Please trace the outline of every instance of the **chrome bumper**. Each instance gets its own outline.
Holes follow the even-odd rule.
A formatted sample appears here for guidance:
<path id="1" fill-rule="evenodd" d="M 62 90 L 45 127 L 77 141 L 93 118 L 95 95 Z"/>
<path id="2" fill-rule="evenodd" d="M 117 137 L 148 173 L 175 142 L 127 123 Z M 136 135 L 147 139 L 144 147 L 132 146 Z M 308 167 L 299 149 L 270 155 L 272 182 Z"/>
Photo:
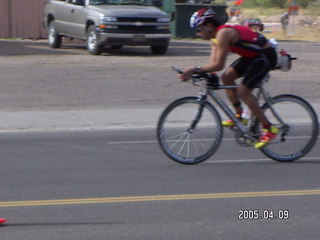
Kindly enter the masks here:
<path id="1" fill-rule="evenodd" d="M 141 43 L 145 42 L 146 44 L 152 42 L 152 41 L 163 40 L 169 41 L 170 37 L 171 39 L 171 35 L 170 33 L 162 34 L 137 34 L 109 33 L 99 33 L 99 40 L 100 42 L 109 43 L 113 43 L 117 41 L 122 42 L 126 42 L 126 44 L 130 43 L 134 44 L 137 43 Z"/>

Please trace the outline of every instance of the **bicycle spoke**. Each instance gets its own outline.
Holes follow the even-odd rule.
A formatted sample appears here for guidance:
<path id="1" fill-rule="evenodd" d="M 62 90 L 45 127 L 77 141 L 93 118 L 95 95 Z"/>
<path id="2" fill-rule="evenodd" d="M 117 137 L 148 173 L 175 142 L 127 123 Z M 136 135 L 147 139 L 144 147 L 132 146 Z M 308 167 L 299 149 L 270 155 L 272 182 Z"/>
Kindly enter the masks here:
<path id="1" fill-rule="evenodd" d="M 182 145 L 180 150 L 178 154 L 181 154 L 182 149 L 183 149 L 187 142 L 187 145 L 189 145 L 189 140 L 190 134 L 187 134 L 187 136 Z M 189 157 L 189 151 L 187 151 L 187 157 Z"/>
<path id="2" fill-rule="evenodd" d="M 183 134 L 182 134 L 180 138 L 172 145 L 171 146 L 172 150 L 178 142 L 180 142 L 181 139 L 187 134 L 189 134 L 187 132 Z"/>
<path id="3" fill-rule="evenodd" d="M 177 153 L 180 155 L 183 148 L 188 138 L 189 134 L 187 134 L 185 140 L 184 140 L 179 152 Z"/>
<path id="4" fill-rule="evenodd" d="M 205 150 L 206 149 L 204 144 L 203 144 L 201 140 L 203 140 L 205 139 L 197 138 L 196 140 L 202 148 L 203 149 Z M 195 135 L 197 136 L 196 132 Z M 206 141 L 207 140 L 205 140 L 205 141 Z"/>
<path id="5" fill-rule="evenodd" d="M 199 153 L 195 140 L 192 140 L 193 145 L 196 152 L 196 155 L 199 155 Z M 191 137 L 192 137 L 192 136 L 191 135 Z"/>
<path id="6" fill-rule="evenodd" d="M 182 132 L 184 133 L 180 133 L 166 138 L 169 140 L 169 141 L 178 138 L 176 137 L 180 137 L 188 133 L 186 132 Z"/>

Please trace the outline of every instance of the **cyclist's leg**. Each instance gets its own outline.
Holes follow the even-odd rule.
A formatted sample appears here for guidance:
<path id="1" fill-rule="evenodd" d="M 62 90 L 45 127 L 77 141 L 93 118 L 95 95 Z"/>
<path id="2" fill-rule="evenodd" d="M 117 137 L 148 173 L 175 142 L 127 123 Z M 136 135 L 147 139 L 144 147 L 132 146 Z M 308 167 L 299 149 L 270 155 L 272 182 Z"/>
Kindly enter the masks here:
<path id="1" fill-rule="evenodd" d="M 264 126 L 268 126 L 270 123 L 261 109 L 258 103 L 256 98 L 253 96 L 252 91 L 263 79 L 270 70 L 270 65 L 267 59 L 262 55 L 252 59 L 244 74 L 243 82 L 238 89 L 238 94 L 240 99 L 244 101 L 245 103 L 250 109 L 253 115 L 257 117 L 258 121 Z"/>
<path id="2" fill-rule="evenodd" d="M 221 77 L 224 84 L 225 85 L 234 85 L 236 79 L 242 76 L 247 65 L 245 59 L 243 58 L 239 58 L 233 63 L 228 67 Z M 240 120 L 243 109 L 242 108 L 237 89 L 226 89 L 226 93 L 235 110 L 236 115 Z M 222 125 L 226 127 L 234 127 L 235 123 L 231 120 L 230 119 L 228 120 L 222 121 Z M 247 120 L 243 120 L 243 124 L 247 124 Z"/>
<path id="3" fill-rule="evenodd" d="M 239 58 L 228 67 L 221 77 L 224 84 L 225 85 L 234 85 L 236 79 L 242 76 L 244 72 L 246 67 L 246 62 L 245 64 L 244 58 Z M 226 93 L 230 101 L 234 107 L 236 112 L 241 114 L 242 113 L 242 109 L 237 89 L 226 89 Z"/>
<path id="4" fill-rule="evenodd" d="M 236 89 L 226 89 L 226 93 L 230 101 L 234 107 L 237 113 L 241 113 L 242 112 L 242 108 L 240 102 L 237 91 Z M 232 67 L 228 67 L 222 76 L 222 80 L 225 86 L 226 85 L 233 85 L 235 84 L 235 80 L 239 77 L 238 76 L 234 68 Z"/>
<path id="5" fill-rule="evenodd" d="M 238 92 L 239 97 L 245 102 L 250 109 L 253 115 L 255 115 L 257 119 L 263 126 L 263 131 L 260 138 L 258 142 L 255 146 L 256 148 L 260 148 L 264 146 L 269 143 L 272 139 L 276 137 L 276 136 L 279 131 L 274 125 L 273 127 L 270 121 L 269 121 L 260 107 L 258 102 L 256 98 L 252 95 L 252 91 L 255 86 L 260 83 L 265 76 L 270 70 L 270 65 L 268 61 L 264 55 L 261 55 L 253 60 L 245 73 L 243 81 L 241 86 L 239 87 Z"/>
<path id="6" fill-rule="evenodd" d="M 240 99 L 248 106 L 252 113 L 258 120 L 263 126 L 270 124 L 269 121 L 261 109 L 256 98 L 255 97 L 252 93 L 252 91 L 253 89 L 248 87 L 243 84 L 241 84 L 238 89 L 238 94 Z"/>

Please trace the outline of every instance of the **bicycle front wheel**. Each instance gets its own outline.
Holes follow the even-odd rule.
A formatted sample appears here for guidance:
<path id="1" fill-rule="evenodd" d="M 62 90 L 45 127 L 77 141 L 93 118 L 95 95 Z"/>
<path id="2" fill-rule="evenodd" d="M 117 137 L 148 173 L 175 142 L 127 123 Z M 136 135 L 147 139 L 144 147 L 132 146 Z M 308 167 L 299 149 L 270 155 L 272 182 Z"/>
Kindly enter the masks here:
<path id="1" fill-rule="evenodd" d="M 311 105 L 306 101 L 298 96 L 290 95 L 280 95 L 272 98 L 271 102 L 276 114 L 271 109 L 269 105 L 265 103 L 262 108 L 270 122 L 279 128 L 280 132 L 276 139 L 260 150 L 264 153 L 264 154 L 272 159 L 279 161 L 286 162 L 297 160 L 307 154 L 312 149 L 316 142 L 318 137 L 318 130 L 319 128 L 317 115 Z M 256 131 L 261 131 L 260 123 L 256 122 Z"/>
<path id="2" fill-rule="evenodd" d="M 208 101 L 199 101 L 197 97 L 186 97 L 177 100 L 170 104 L 162 113 L 158 122 L 157 133 L 158 140 L 162 150 L 173 160 L 179 163 L 186 164 L 194 164 L 202 162 L 212 156 L 219 146 L 221 142 L 223 134 L 223 129 L 221 125 L 221 119 L 219 114 L 215 108 Z"/>

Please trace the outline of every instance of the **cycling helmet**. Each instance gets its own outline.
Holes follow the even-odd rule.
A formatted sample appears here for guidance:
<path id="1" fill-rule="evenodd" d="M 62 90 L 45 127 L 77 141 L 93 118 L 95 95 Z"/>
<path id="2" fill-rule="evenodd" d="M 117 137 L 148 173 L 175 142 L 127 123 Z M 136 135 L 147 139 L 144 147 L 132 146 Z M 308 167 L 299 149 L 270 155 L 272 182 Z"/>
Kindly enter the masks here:
<path id="1" fill-rule="evenodd" d="M 217 26 L 221 25 L 221 24 L 216 18 L 216 14 L 214 10 L 208 7 L 204 8 L 203 8 L 193 13 L 190 19 L 190 27 L 192 28 L 196 28 L 205 23 L 206 22 L 210 22 Z"/>
<path id="2" fill-rule="evenodd" d="M 264 29 L 264 25 L 261 21 L 260 19 L 246 19 L 243 23 L 242 25 L 252 28 L 255 27 L 259 30 L 258 31 L 262 32 Z"/>

